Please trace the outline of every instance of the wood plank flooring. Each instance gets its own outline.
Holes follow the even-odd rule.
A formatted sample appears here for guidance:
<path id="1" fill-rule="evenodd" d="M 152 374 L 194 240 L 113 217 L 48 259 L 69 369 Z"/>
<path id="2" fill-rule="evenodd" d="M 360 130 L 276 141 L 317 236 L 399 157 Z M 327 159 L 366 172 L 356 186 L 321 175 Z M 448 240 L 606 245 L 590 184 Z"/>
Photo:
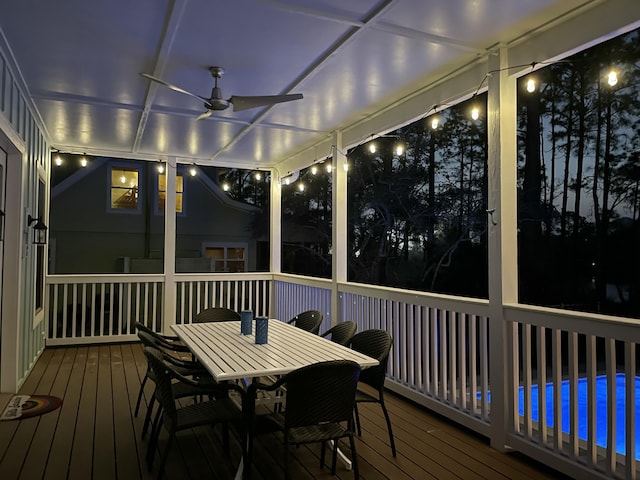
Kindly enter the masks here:
<path id="1" fill-rule="evenodd" d="M 137 419 L 133 414 L 140 383 L 146 370 L 146 362 L 139 343 L 45 349 L 19 393 L 56 395 L 64 399 L 62 407 L 51 413 L 29 419 L 0 422 L 0 480 L 63 479 L 157 479 L 157 457 L 154 472 L 148 473 L 144 461 L 147 445 L 141 434 L 146 406 L 142 406 Z M 360 408 L 363 434 L 357 441 L 361 480 L 457 479 L 565 479 L 561 474 L 520 455 L 500 453 L 489 446 L 486 439 L 450 423 L 444 418 L 390 393 L 386 398 L 394 430 L 398 454 L 397 458 L 392 458 L 383 417 L 378 405 L 364 405 Z M 171 448 L 163 479 L 233 479 L 240 457 L 240 444 L 233 434 L 230 455 L 223 454 L 221 431 L 217 428 L 204 427 L 180 433 Z M 284 478 L 282 463 L 284 452 L 281 435 L 270 435 L 257 439 L 252 479 L 267 480 Z M 352 479 L 354 474 L 339 465 L 336 478 L 326 469 L 319 468 L 319 445 L 292 449 L 290 466 L 293 479 Z M 0 411 L 12 396 L 0 393 Z M 153 387 L 147 384 L 145 395 L 148 399 Z"/>

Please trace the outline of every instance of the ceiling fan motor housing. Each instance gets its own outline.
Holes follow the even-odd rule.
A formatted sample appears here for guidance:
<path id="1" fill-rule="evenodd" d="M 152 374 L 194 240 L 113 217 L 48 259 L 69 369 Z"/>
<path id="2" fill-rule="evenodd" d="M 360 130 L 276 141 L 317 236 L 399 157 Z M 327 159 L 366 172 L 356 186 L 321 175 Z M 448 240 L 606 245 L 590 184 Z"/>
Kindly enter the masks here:
<path id="1" fill-rule="evenodd" d="M 222 98 L 222 94 L 220 88 L 216 86 L 212 89 L 210 98 L 205 105 L 208 109 L 217 110 L 224 110 L 229 107 L 230 103 L 229 101 Z"/>

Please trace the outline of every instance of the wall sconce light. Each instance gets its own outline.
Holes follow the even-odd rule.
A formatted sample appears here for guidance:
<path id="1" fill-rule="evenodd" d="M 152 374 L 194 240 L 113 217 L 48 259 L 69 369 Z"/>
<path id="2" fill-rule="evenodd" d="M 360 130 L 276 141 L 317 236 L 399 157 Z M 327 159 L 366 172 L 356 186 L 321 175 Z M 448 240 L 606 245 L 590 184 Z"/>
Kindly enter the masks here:
<path id="1" fill-rule="evenodd" d="M 40 217 L 33 217 L 29 214 L 27 219 L 29 227 L 33 224 L 33 245 L 46 245 L 46 240 L 47 226 L 41 221 Z"/>

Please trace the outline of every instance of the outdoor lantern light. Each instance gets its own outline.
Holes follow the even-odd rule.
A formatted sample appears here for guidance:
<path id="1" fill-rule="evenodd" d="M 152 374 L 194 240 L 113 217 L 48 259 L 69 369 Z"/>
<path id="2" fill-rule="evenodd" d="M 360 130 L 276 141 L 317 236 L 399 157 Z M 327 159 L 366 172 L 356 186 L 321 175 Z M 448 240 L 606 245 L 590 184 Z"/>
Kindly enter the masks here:
<path id="1" fill-rule="evenodd" d="M 27 219 L 29 227 L 33 224 L 33 245 L 46 245 L 46 240 L 47 226 L 41 221 L 40 217 L 33 217 L 29 214 Z"/>

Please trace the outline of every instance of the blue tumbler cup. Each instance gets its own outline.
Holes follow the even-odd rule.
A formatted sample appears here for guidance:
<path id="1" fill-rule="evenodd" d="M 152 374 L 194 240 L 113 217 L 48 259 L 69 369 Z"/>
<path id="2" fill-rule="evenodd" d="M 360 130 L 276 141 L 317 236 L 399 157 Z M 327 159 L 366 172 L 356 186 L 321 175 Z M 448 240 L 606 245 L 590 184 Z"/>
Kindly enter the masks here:
<path id="1" fill-rule="evenodd" d="M 266 344 L 268 341 L 268 317 L 257 317 L 256 320 L 256 325 L 255 344 Z"/>
<path id="2" fill-rule="evenodd" d="M 242 310 L 241 313 L 241 335 L 251 335 L 252 331 L 253 316 L 253 312 L 250 310 Z"/>

